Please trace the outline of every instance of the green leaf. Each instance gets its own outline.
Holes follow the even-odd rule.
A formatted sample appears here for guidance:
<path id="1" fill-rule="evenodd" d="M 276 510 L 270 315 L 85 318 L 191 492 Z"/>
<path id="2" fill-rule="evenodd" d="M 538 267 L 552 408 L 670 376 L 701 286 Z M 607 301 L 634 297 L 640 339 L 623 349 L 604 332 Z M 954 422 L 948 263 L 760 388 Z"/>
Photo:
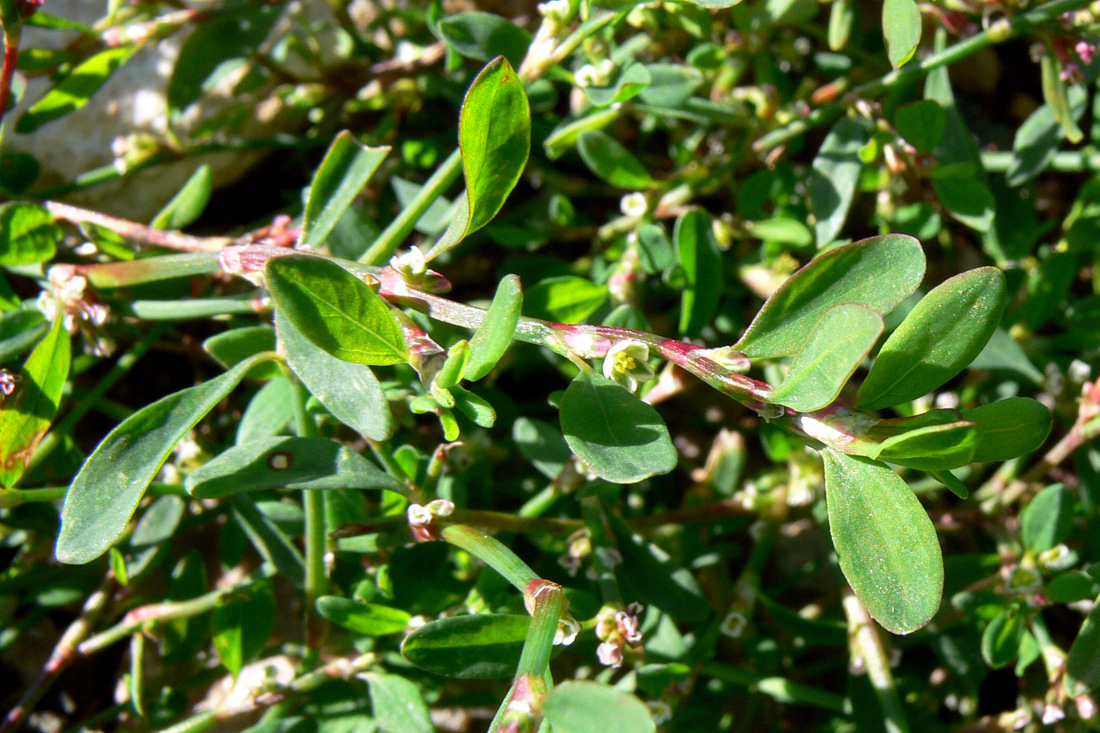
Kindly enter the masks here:
<path id="1" fill-rule="evenodd" d="M 750 235 L 766 242 L 772 242 L 791 245 L 797 248 L 807 247 L 813 244 L 815 240 L 814 233 L 804 224 L 799 220 L 783 216 L 779 216 L 774 218 L 755 222 L 745 222 L 745 226 Z"/>
<path id="2" fill-rule="evenodd" d="M 710 615 L 710 609 L 703 591 L 690 571 L 673 563 L 664 551 L 633 533 L 617 514 L 606 510 L 602 513 L 612 533 L 623 562 L 615 566 L 615 572 L 625 587 L 630 589 L 647 605 L 652 605 L 678 619 L 691 623 L 700 623 Z"/>
<path id="3" fill-rule="evenodd" d="M 580 135 L 589 130 L 599 130 L 609 125 L 621 116 L 623 107 L 619 106 L 612 106 L 607 108 L 595 111 L 577 119 L 568 118 L 564 120 L 550 132 L 543 144 L 546 153 L 549 159 L 553 160 L 561 156 L 565 151 L 570 150 L 577 145 Z"/>
<path id="4" fill-rule="evenodd" d="M 831 4 L 827 39 L 830 50 L 837 52 L 842 51 L 848 44 L 855 15 L 852 0 L 835 0 Z"/>
<path id="5" fill-rule="evenodd" d="M 430 622 L 412 632 L 402 643 L 401 650 L 407 660 L 421 669 L 437 674 L 463 679 L 509 677 L 515 672 L 531 619 L 527 615 L 478 614 L 445 618 Z"/>
<path id="6" fill-rule="evenodd" d="M 267 325 L 237 328 L 215 335 L 203 342 L 203 349 L 227 370 L 247 358 L 265 351 L 274 351 L 276 347 L 274 329 Z M 257 367 L 249 376 L 256 379 L 270 379 L 281 376 L 278 364 L 266 362 Z"/>
<path id="7" fill-rule="evenodd" d="M 399 633 L 405 630 L 412 616 L 406 611 L 396 608 L 333 596 L 322 596 L 316 600 L 318 613 L 324 618 L 359 634 L 370 636 L 380 636 Z"/>
<path id="8" fill-rule="evenodd" d="M 1075 507 L 1074 493 L 1062 484 L 1055 484 L 1045 488 L 1029 502 L 1021 517 L 1021 537 L 1027 548 L 1037 553 L 1051 549 L 1063 541 L 1068 535 L 1073 522 Z"/>
<path id="9" fill-rule="evenodd" d="M 470 340 L 469 345 L 470 356 L 465 369 L 465 378 L 471 381 L 476 381 L 486 376 L 503 356 L 511 342 L 521 313 L 523 296 L 519 278 L 514 275 L 507 275 L 502 279 L 497 288 L 496 293 L 482 323 Z"/>
<path id="10" fill-rule="evenodd" d="M 830 530 L 843 573 L 857 596 L 880 625 L 893 633 L 907 634 L 924 626 L 938 610 L 943 590 L 943 560 L 935 530 L 925 510 L 904 481 L 888 467 L 865 458 L 846 455 L 826 448 L 822 453 L 825 464 L 826 493 Z"/>
<path id="11" fill-rule="evenodd" d="M 673 266 L 676 261 L 676 252 L 672 243 L 661 226 L 653 224 L 645 224 L 638 229 L 637 250 L 641 264 L 647 274 L 657 274 Z"/>
<path id="12" fill-rule="evenodd" d="M 388 401 L 378 380 L 368 366 L 339 359 L 314 346 L 299 332 L 282 311 L 277 311 L 275 317 L 276 329 L 287 364 L 309 391 L 339 421 L 368 438 L 379 441 L 390 439 L 394 430 L 394 422 Z"/>
<path id="13" fill-rule="evenodd" d="M 252 58 L 283 10 L 282 4 L 249 3 L 241 8 L 219 12 L 197 24 L 181 48 L 167 86 L 167 101 L 172 114 L 176 115 L 198 100 L 207 89 L 208 80 L 215 76 L 215 71 L 226 62 Z"/>
<path id="14" fill-rule="evenodd" d="M 606 86 L 597 87 L 591 86 L 583 88 L 585 93 L 594 106 L 601 107 L 631 99 L 648 86 L 652 80 L 645 64 L 632 62 L 620 69 L 610 84 Z"/>
<path id="15" fill-rule="evenodd" d="M 1037 450 L 1045 441 L 1051 429 L 1052 417 L 1048 408 L 1031 398 L 1013 397 L 974 408 L 962 410 L 962 417 L 978 424 L 980 431 L 979 443 L 972 460 L 979 462 L 993 462 L 1009 460 Z"/>
<path id="16" fill-rule="evenodd" d="M 681 298 L 680 333 L 687 335 L 696 335 L 713 317 L 722 288 L 722 263 L 713 234 L 710 217 L 702 209 L 690 209 L 677 219 L 674 230 L 674 237 L 681 267 L 686 281 Z"/>
<path id="17" fill-rule="evenodd" d="M 944 471 L 966 465 L 971 461 L 979 441 L 979 427 L 970 421 L 954 421 L 946 423 L 930 425 L 905 432 L 887 439 L 874 451 L 868 454 L 870 458 L 928 471 Z"/>
<path id="18" fill-rule="evenodd" d="M 426 255 L 429 260 L 456 245 L 468 235 L 483 227 L 496 216 L 519 179 L 529 157 L 531 128 L 529 104 L 522 83 L 507 60 L 498 56 L 482 69 L 467 92 L 462 107 L 459 124 L 459 142 L 467 190 L 452 224 Z"/>
<path id="19" fill-rule="evenodd" d="M 1046 169 L 1053 160 L 1061 142 L 1065 139 L 1065 131 L 1055 115 L 1050 105 L 1046 104 L 1034 111 L 1016 131 L 1013 144 L 1013 159 L 1006 173 L 1006 182 L 1013 187 L 1022 185 Z M 1080 119 L 1084 112 L 1088 96 L 1081 86 L 1075 85 L 1069 88 L 1067 98 L 1070 116 L 1075 121 Z"/>
<path id="20" fill-rule="evenodd" d="M 816 221 L 815 230 L 817 247 L 822 248 L 834 240 L 842 229 L 853 200 L 863 167 L 859 152 L 867 143 L 868 135 L 864 125 L 852 117 L 843 117 L 832 128 L 813 161 L 810 188 L 812 211 Z"/>
<path id="21" fill-rule="evenodd" d="M 1059 575 L 1051 579 L 1044 588 L 1044 595 L 1047 601 L 1054 603 L 1075 603 L 1092 598 L 1096 592 L 1096 582 L 1087 574 L 1080 571 L 1071 571 Z"/>
<path id="22" fill-rule="evenodd" d="M 949 279 L 934 289 L 918 303 L 884 344 L 857 396 L 857 405 L 863 409 L 880 409 L 918 398 L 941 386 L 960 372 L 979 354 L 999 324 L 1006 300 L 1004 277 L 998 268 L 986 267 L 962 273 Z"/>
<path id="23" fill-rule="evenodd" d="M 1014 372 L 1026 378 L 1037 385 L 1042 384 L 1045 376 L 1032 364 L 1027 355 L 1017 341 L 1002 328 L 998 328 L 994 332 L 986 346 L 970 364 L 970 368 L 975 369 L 998 370 L 1006 370 Z"/>
<path id="24" fill-rule="evenodd" d="M 332 261 L 315 256 L 287 256 L 269 259 L 266 266 L 266 281 L 277 307 L 306 339 L 338 359 L 369 365 L 387 365 L 407 361 L 408 355 L 401 328 L 387 305 L 367 284 Z"/>
<path id="25" fill-rule="evenodd" d="M 301 241 L 315 249 L 321 247 L 344 212 L 371 178 L 389 152 L 389 147 L 372 148 L 361 144 L 349 131 L 345 130 L 337 134 L 313 177 L 305 207 L 302 226 Z"/>
<path id="26" fill-rule="evenodd" d="M 513 425 L 512 437 L 523 456 L 543 475 L 552 479 L 556 478 L 571 459 L 572 454 L 568 445 L 559 430 L 551 424 L 535 419 L 520 416 Z"/>
<path id="27" fill-rule="evenodd" d="M 614 382 L 586 369 L 571 382 L 560 404 L 561 425 L 567 442 L 572 450 L 597 475 L 611 483 L 633 483 L 649 477 L 673 471 L 677 462 L 677 452 L 671 441 L 666 427 L 657 411 Z"/>
<path id="28" fill-rule="evenodd" d="M 864 305 L 882 316 L 890 312 L 915 291 L 924 275 L 925 259 L 919 243 L 908 235 L 882 235 L 826 250 L 792 276 L 769 298 L 734 348 L 754 359 L 791 355 L 801 350 L 820 319 L 830 308 L 843 303 Z"/>
<path id="29" fill-rule="evenodd" d="M 50 324 L 39 309 L 35 308 L 30 310 L 23 309 L 6 312 L 0 315 L 0 364 L 6 363 L 28 350 L 37 342 L 44 337 L 50 328 Z"/>
<path id="30" fill-rule="evenodd" d="M 130 548 L 142 548 L 158 545 L 169 540 L 175 532 L 184 514 L 186 507 L 184 500 L 177 496 L 170 495 L 160 497 L 151 504 L 136 523 L 130 538 Z"/>
<path id="31" fill-rule="evenodd" d="M 889 61 L 896 70 L 912 58 L 920 41 L 922 26 L 920 9 L 916 0 L 884 0 L 882 21 L 883 31 Z"/>
<path id="32" fill-rule="evenodd" d="M 666 108 L 677 108 L 684 104 L 687 100 L 704 82 L 703 74 L 697 69 L 688 65 L 672 63 L 652 63 L 644 65 L 650 82 L 638 95 L 643 104 Z"/>
<path id="33" fill-rule="evenodd" d="M 276 605 L 273 590 L 268 582 L 253 584 L 242 593 L 234 593 L 219 599 L 211 618 L 212 641 L 220 660 L 235 678 L 246 664 L 257 658 L 271 636 L 275 625 Z"/>
<path id="34" fill-rule="evenodd" d="M 642 190 L 656 186 L 657 182 L 650 176 L 641 162 L 619 142 L 600 130 L 586 130 L 578 136 L 578 151 L 584 163 L 600 179 L 615 187 L 632 190 Z"/>
<path id="35" fill-rule="evenodd" d="M 824 314 L 810 335 L 805 347 L 795 355 L 786 379 L 768 394 L 768 400 L 802 412 L 810 412 L 821 409 L 834 401 L 847 381 L 869 353 L 883 331 L 883 319 L 879 314 L 861 305 L 842 304 L 832 308 Z"/>
<path id="36" fill-rule="evenodd" d="M 1016 658 L 1025 630 L 1025 625 L 1018 609 L 1013 607 L 1004 610 L 991 620 L 984 630 L 981 641 L 981 652 L 988 665 L 993 668 L 1000 668 L 1008 665 Z"/>
<path id="37" fill-rule="evenodd" d="M 451 390 L 457 409 L 478 426 L 486 428 L 490 428 L 495 424 L 496 414 L 490 403 L 476 394 L 456 384 Z"/>
<path id="38" fill-rule="evenodd" d="M 70 368 L 70 336 L 63 324 L 63 319 L 58 318 L 43 340 L 32 350 L 19 374 L 15 395 L 7 398 L 0 412 L 0 485 L 9 489 L 22 477 L 25 467 L 56 415 Z"/>
<path id="39" fill-rule="evenodd" d="M 380 733 L 435 733 L 436 729 L 432 722 L 429 711 L 421 695 L 419 687 L 413 682 L 398 675 L 369 672 L 364 675 L 369 686 L 372 715 Z"/>
<path id="40" fill-rule="evenodd" d="M 1066 664 L 1066 689 L 1072 695 L 1078 696 L 1100 686 L 1100 599 L 1098 597 L 1070 648 Z"/>
<path id="41" fill-rule="evenodd" d="M 64 116 L 83 107 L 115 71 L 129 60 L 138 49 L 138 45 L 109 48 L 99 52 L 77 66 L 29 109 L 21 115 L 16 125 L 16 132 L 24 134 L 33 132 L 46 123 Z"/>
<path id="42" fill-rule="evenodd" d="M 301 554 L 295 545 L 272 518 L 260 510 L 250 497 L 243 495 L 233 495 L 229 499 L 235 519 L 259 554 L 272 565 L 296 587 L 300 588 L 304 587 L 305 575 L 305 565 Z"/>
<path id="43" fill-rule="evenodd" d="M 1060 125 L 1067 140 L 1073 144 L 1079 143 L 1085 136 L 1078 126 L 1069 102 L 1066 83 L 1062 76 L 1062 65 L 1051 52 L 1040 58 L 1041 85 L 1044 99 L 1053 115 Z"/>
<path id="44" fill-rule="evenodd" d="M 354 489 L 382 489 L 408 496 L 408 488 L 383 472 L 365 458 L 346 447 L 327 439 L 277 436 L 250 442 L 230 448 L 190 473 L 183 484 L 189 494 L 201 498 L 216 498 L 246 492 L 278 488 L 316 490 L 343 488 Z"/>
<path id="45" fill-rule="evenodd" d="M 593 681 L 568 680 L 554 688 L 547 697 L 544 706 L 545 720 L 550 723 L 552 730 L 573 733 L 651 733 L 657 730 L 649 709 L 638 698 L 626 691 Z"/>
<path id="46" fill-rule="evenodd" d="M 582 321 L 598 309 L 607 298 L 608 290 L 606 286 L 596 284 L 584 278 L 572 276 L 562 276 L 543 280 L 528 289 L 523 304 L 528 316 L 570 324 L 575 324 Z"/>
<path id="47" fill-rule="evenodd" d="M 239 445 L 284 434 L 295 417 L 294 406 L 296 397 L 294 385 L 285 377 L 280 375 L 271 379 L 251 397 L 237 427 L 235 442 Z M 275 366 L 276 370 L 279 366 L 265 363 L 256 367 Z"/>
<path id="48" fill-rule="evenodd" d="M 930 154 L 943 138 L 946 125 L 946 116 L 941 106 L 933 100 L 919 100 L 900 107 L 895 114 L 894 124 L 899 134 L 919 152 Z"/>
<path id="49" fill-rule="evenodd" d="M 995 212 L 995 199 L 986 184 L 974 176 L 950 176 L 932 178 L 932 187 L 940 201 L 953 217 L 978 232 L 987 232 L 992 225 Z"/>
<path id="50" fill-rule="evenodd" d="M 48 261 L 54 257 L 57 245 L 63 237 L 63 232 L 49 212 L 39 206 L 22 202 L 8 202 L 0 206 L 0 266 L 10 266 L 30 264 Z"/>
<path id="51" fill-rule="evenodd" d="M 183 186 L 152 220 L 151 225 L 154 229 L 176 230 L 184 228 L 199 218 L 206 206 L 212 193 L 213 179 L 209 166 L 205 164 L 199 166 Z"/>
<path id="52" fill-rule="evenodd" d="M 267 357 L 261 354 L 242 362 L 226 373 L 205 383 L 165 397 L 143 408 L 129 417 L 108 434 L 80 469 L 67 493 L 61 515 L 61 527 L 55 551 L 58 561 L 69 564 L 84 564 L 102 555 L 122 533 L 145 491 L 174 448 L 209 411 L 238 385 L 250 368 Z"/>
<path id="53" fill-rule="evenodd" d="M 523 60 L 532 39 L 529 32 L 509 19 L 487 12 L 469 12 L 450 16 L 440 20 L 437 27 L 439 34 L 448 45 L 463 56 L 484 62 L 503 56 L 512 67 L 518 66 Z"/>

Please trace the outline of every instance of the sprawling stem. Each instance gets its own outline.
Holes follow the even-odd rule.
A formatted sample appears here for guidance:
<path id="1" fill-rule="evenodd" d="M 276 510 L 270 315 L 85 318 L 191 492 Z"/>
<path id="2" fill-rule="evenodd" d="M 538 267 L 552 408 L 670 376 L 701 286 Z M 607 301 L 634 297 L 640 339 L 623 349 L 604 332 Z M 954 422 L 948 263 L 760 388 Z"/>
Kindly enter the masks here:
<path id="1" fill-rule="evenodd" d="M 900 698 L 897 691 L 889 662 L 889 656 L 883 645 L 878 628 L 861 602 L 853 595 L 847 594 L 842 602 L 848 621 L 849 637 L 853 659 L 861 660 L 875 692 L 883 709 L 885 726 L 888 733 L 908 733 L 909 729 Z"/>
<path id="2" fill-rule="evenodd" d="M 79 647 L 88 636 L 97 619 L 105 610 L 116 586 L 116 581 L 111 576 L 95 591 L 86 600 L 81 613 L 62 635 L 38 677 L 24 693 L 18 703 L 7 715 L 0 725 L 0 733 L 10 733 L 21 726 L 41 698 L 61 673 L 80 654 Z"/>
<path id="3" fill-rule="evenodd" d="M 917 79 L 934 70 L 954 63 L 996 43 L 1001 43 L 1063 14 L 1088 6 L 1091 0 L 1053 0 L 1053 1 L 1008 19 L 995 22 L 988 28 L 918 62 L 914 61 L 879 78 L 855 87 L 845 99 L 816 109 L 807 116 L 766 134 L 752 145 L 757 152 L 766 152 L 816 127 L 826 124 L 840 115 L 845 108 L 858 100 L 877 97 L 890 90 Z"/>

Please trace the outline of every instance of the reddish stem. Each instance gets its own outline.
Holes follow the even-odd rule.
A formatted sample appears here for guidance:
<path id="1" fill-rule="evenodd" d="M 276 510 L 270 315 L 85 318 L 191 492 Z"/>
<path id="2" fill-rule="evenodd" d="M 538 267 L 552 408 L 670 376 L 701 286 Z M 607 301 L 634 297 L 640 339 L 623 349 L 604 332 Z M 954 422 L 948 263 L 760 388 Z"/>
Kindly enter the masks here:
<path id="1" fill-rule="evenodd" d="M 0 70 L 0 120 L 8 110 L 11 99 L 11 86 L 18 58 L 19 32 L 18 27 L 12 29 L 11 24 L 4 24 L 3 32 L 5 46 L 2 70 Z"/>

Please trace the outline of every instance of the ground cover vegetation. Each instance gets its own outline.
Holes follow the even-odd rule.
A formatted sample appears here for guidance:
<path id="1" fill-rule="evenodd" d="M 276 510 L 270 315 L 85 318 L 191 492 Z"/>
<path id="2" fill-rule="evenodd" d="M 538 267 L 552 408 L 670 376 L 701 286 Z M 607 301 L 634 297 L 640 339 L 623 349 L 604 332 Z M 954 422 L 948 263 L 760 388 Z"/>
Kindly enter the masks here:
<path id="1" fill-rule="evenodd" d="M 499 731 L 1088 731 L 1100 724 L 1100 381 L 1100 248 L 1098 17 L 1089 2 L 767 0 L 628 3 L 579 0 L 510 3 L 214 0 L 99 2 L 90 21 L 38 0 L 0 0 L 5 46 L 0 85 L 0 391 L 0 697 L 7 712 L 0 730 Z M 104 114 L 112 125 L 100 166 L 60 173 L 52 140 L 95 141 Z"/>

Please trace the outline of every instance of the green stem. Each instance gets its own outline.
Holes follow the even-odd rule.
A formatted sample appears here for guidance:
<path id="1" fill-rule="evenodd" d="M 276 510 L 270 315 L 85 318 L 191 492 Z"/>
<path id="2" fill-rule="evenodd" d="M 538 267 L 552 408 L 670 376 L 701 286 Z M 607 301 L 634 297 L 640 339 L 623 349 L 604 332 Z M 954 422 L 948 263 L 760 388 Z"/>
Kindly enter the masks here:
<path id="1" fill-rule="evenodd" d="M 317 669 L 298 677 L 283 687 L 264 690 L 262 694 L 253 695 L 246 703 L 230 702 L 226 706 L 204 711 L 167 728 L 161 729 L 160 733 L 199 733 L 210 729 L 218 725 L 225 725 L 226 721 L 266 708 L 274 706 L 297 695 L 315 690 L 330 680 L 339 679 L 349 679 L 373 667 L 378 659 L 374 653 L 366 653 L 350 661 L 344 658 L 338 658 Z"/>
<path id="2" fill-rule="evenodd" d="M 385 263 L 414 229 L 415 225 L 431 204 L 437 200 L 458 177 L 462 170 L 462 160 L 460 150 L 456 149 L 431 176 L 413 199 L 374 241 L 368 249 L 358 260 L 362 263 L 377 265 Z"/>
<path id="3" fill-rule="evenodd" d="M 731 683 L 748 687 L 754 691 L 772 698 L 778 702 L 788 704 L 805 704 L 840 713 L 846 712 L 844 696 L 804 685 L 782 677 L 761 675 L 741 668 L 712 661 L 701 663 L 700 674 Z"/>
<path id="4" fill-rule="evenodd" d="M 848 620 L 849 636 L 853 658 L 861 659 L 883 710 L 885 727 L 888 733 L 908 733 L 909 729 L 890 667 L 887 653 L 884 647 L 877 627 L 865 607 L 854 595 L 848 594 L 843 600 L 843 606 Z"/>
<path id="5" fill-rule="evenodd" d="M 39 675 L 25 692 L 15 707 L 11 709 L 0 725 L 0 733 L 10 733 L 19 728 L 45 693 L 61 673 L 80 653 L 81 642 L 86 639 L 97 619 L 105 610 L 113 594 L 115 582 L 111 575 L 86 600 L 80 616 L 65 630 Z"/>
<path id="6" fill-rule="evenodd" d="M 474 528 L 460 525 L 446 525 L 439 531 L 442 539 L 468 552 L 487 564 L 499 573 L 521 592 L 525 593 L 529 584 L 539 579 L 538 575 L 507 547 L 498 540 Z"/>
<path id="7" fill-rule="evenodd" d="M 327 529 L 325 519 L 325 492 L 302 490 L 305 524 L 305 580 L 304 587 L 306 599 L 305 620 L 305 640 L 308 651 L 307 658 L 304 662 L 307 667 L 314 667 L 328 625 L 316 610 L 316 600 L 327 592 L 327 578 L 325 566 L 325 556 L 327 549 Z M 316 423 L 305 407 L 310 394 L 285 365 L 280 363 L 295 392 L 293 404 L 296 428 L 299 437 L 315 439 L 318 435 Z"/>
<path id="8" fill-rule="evenodd" d="M 918 62 L 914 61 L 877 79 L 855 87 L 845 100 L 814 109 L 809 116 L 792 122 L 763 136 L 752 145 L 757 153 L 766 152 L 814 128 L 825 124 L 839 116 L 852 100 L 873 98 L 911 81 L 915 81 L 931 71 L 961 60 L 996 43 L 1001 43 L 1065 13 L 1089 6 L 1091 0 L 1055 0 L 1011 18 L 993 23 L 988 29 L 955 44 Z"/>

